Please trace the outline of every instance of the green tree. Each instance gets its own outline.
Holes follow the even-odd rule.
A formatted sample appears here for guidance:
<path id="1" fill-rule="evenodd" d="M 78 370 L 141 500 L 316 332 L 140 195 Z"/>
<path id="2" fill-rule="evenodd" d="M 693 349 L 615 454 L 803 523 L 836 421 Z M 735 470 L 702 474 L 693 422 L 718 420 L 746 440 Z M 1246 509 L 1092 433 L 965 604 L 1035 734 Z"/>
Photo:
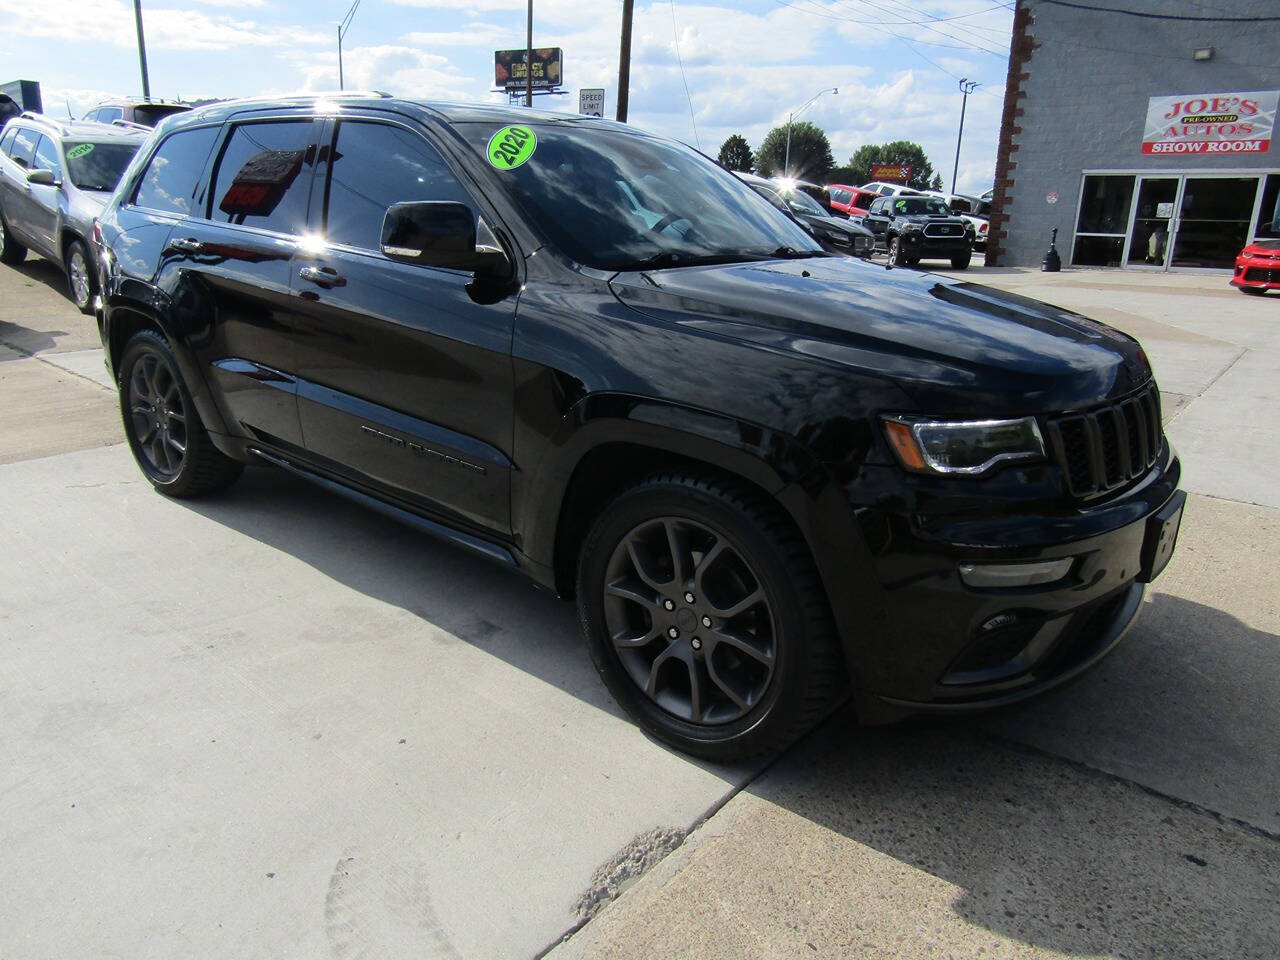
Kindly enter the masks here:
<path id="1" fill-rule="evenodd" d="M 930 184 L 930 189 L 936 191 L 941 191 L 943 186 L 942 175 L 936 172 Z"/>
<path id="2" fill-rule="evenodd" d="M 922 147 L 917 143 L 909 141 L 895 141 L 883 144 L 867 144 L 859 147 L 848 163 L 852 176 L 850 183 L 858 185 L 872 181 L 871 168 L 873 164 L 911 164 L 912 175 L 907 185 L 917 189 L 930 189 L 931 182 L 935 176 L 935 172 Z"/>
<path id="3" fill-rule="evenodd" d="M 820 183 L 824 182 L 828 173 L 834 166 L 830 143 L 825 133 L 818 126 L 806 121 L 799 121 L 791 124 L 789 170 L 785 171 L 788 175 L 801 179 Z M 787 151 L 787 125 L 783 124 L 770 131 L 755 154 L 755 171 L 762 176 L 782 175 Z"/>
<path id="4" fill-rule="evenodd" d="M 721 146 L 718 157 L 718 162 L 726 169 L 732 171 L 750 172 L 752 168 L 753 155 L 747 140 L 740 134 L 735 133 L 729 136 Z"/>

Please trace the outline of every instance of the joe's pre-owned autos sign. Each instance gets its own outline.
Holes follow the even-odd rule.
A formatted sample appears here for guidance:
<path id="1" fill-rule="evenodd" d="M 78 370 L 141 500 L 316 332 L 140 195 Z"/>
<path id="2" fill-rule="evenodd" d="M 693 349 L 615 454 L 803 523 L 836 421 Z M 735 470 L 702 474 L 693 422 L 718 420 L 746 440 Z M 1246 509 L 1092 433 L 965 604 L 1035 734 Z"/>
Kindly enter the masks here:
<path id="1" fill-rule="evenodd" d="M 1142 147 L 1143 154 L 1237 154 L 1264 153 L 1269 150 L 1280 91 L 1256 91 L 1250 92 L 1198 94 L 1150 98 Z"/>

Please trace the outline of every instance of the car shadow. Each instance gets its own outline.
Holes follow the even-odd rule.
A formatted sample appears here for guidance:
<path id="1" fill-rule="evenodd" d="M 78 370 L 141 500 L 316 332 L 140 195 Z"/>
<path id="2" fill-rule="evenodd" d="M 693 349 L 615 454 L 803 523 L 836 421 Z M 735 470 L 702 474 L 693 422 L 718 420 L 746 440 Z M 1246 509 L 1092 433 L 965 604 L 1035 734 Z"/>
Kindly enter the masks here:
<path id="1" fill-rule="evenodd" d="M 40 283 L 59 294 L 70 302 L 68 294 L 66 276 L 60 267 L 52 262 L 34 254 L 28 254 L 27 258 L 20 264 L 8 267 L 21 274 L 29 280 Z"/>
<path id="2" fill-rule="evenodd" d="M 1138 669 L 1164 651 L 1165 630 L 1135 631 L 1109 662 L 1058 695 L 994 717 L 922 720 L 889 728 L 855 730 L 851 710 L 835 715 L 808 740 L 747 790 L 854 842 L 952 885 L 951 909 L 963 921 L 1031 946 L 1068 955 L 1159 956 L 1159 944 L 1178 943 L 1177 956 L 1273 957 L 1280 895 L 1279 836 L 1163 794 L 1165 782 L 1201 782 L 1221 749 L 1227 758 L 1213 774 L 1226 779 L 1251 761 L 1240 753 L 1232 698 L 1250 694 L 1239 685 L 1212 684 L 1184 659 L 1171 659 L 1163 671 Z M 1225 612 L 1174 596 L 1160 595 L 1148 615 L 1157 624 L 1191 624 L 1227 663 L 1265 651 L 1271 678 L 1280 655 L 1280 638 L 1251 627 Z M 1113 722 L 1145 712 L 1138 749 L 1167 740 L 1156 777 L 1105 773 L 1114 753 L 1113 731 L 1099 730 L 1098 698 L 1115 701 Z M 1274 749 L 1254 756 L 1255 773 L 1262 803 L 1274 802 Z M 1020 723 L 1068 732 L 1047 750 L 1015 741 Z M 829 885 L 808 889 L 806 896 L 849 899 L 837 868 Z M 1183 706 L 1202 712 L 1200 730 L 1187 730 Z"/>

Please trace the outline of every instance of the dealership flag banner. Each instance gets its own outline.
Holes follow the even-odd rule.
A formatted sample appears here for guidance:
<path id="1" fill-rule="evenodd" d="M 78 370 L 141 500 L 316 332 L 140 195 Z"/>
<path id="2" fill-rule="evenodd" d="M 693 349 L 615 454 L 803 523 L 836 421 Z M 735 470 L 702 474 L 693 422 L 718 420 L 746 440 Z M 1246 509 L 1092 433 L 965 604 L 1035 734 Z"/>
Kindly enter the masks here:
<path id="1" fill-rule="evenodd" d="M 1151 155 L 1198 154 L 1255 154 L 1269 151 L 1280 91 L 1266 91 L 1181 95 L 1150 98 L 1141 153 Z"/>

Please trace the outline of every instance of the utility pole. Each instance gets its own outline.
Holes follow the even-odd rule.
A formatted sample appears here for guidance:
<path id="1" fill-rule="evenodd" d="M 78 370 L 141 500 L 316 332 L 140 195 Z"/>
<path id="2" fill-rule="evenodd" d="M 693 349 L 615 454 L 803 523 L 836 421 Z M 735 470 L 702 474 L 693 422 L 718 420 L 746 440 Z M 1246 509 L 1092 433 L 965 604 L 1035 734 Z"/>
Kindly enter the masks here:
<path id="1" fill-rule="evenodd" d="M 527 17 L 526 77 L 525 107 L 531 108 L 533 104 L 532 46 L 533 32 L 533 0 L 528 0 Z"/>
<path id="2" fill-rule="evenodd" d="M 802 105 L 802 106 L 788 114 L 785 154 L 783 176 L 790 176 L 789 159 L 791 136 L 791 128 L 793 117 L 798 116 L 822 95 L 828 93 L 838 96 L 838 88 L 822 89 Z"/>
<path id="3" fill-rule="evenodd" d="M 139 57 L 141 73 L 143 96 L 145 100 L 149 100 L 150 96 L 148 72 L 141 5 L 141 0 L 134 0 L 134 7 Z"/>
<path id="4" fill-rule="evenodd" d="M 963 78 L 959 82 L 959 88 L 963 95 L 955 160 L 953 168 L 953 176 L 950 193 L 955 194 L 957 180 L 959 160 L 967 98 L 981 83 Z"/>
<path id="5" fill-rule="evenodd" d="M 344 80 L 342 50 L 342 43 L 361 1 L 355 0 L 343 19 L 339 22 L 337 30 L 339 78 L 339 89 L 344 91 Z"/>
<path id="6" fill-rule="evenodd" d="M 633 0 L 623 0 L 623 5 L 616 116 L 618 122 L 626 122 L 628 111 L 633 9 Z"/>

